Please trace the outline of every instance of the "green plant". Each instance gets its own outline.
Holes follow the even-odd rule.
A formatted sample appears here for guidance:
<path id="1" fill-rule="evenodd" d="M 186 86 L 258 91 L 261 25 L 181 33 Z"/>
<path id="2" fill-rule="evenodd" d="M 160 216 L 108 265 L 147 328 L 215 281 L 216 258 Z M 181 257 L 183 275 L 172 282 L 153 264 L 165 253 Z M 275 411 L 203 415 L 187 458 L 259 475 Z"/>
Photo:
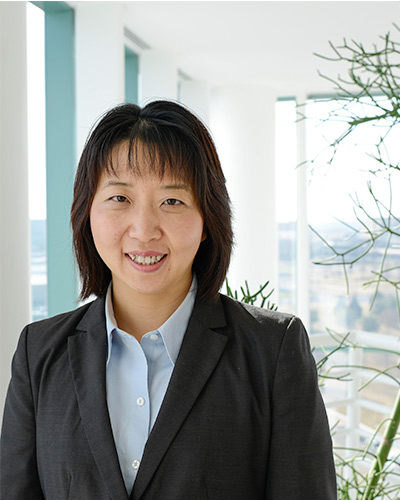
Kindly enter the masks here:
<path id="1" fill-rule="evenodd" d="M 259 307 L 263 307 L 270 310 L 277 310 L 277 305 L 269 300 L 275 289 L 270 290 L 265 296 L 264 293 L 269 285 L 270 282 L 268 280 L 264 285 L 260 285 L 259 290 L 254 293 L 250 292 L 248 283 L 249 282 L 245 281 L 245 285 L 240 287 L 241 295 L 240 301 L 246 303 L 253 305 L 258 305 Z M 227 278 L 225 282 L 226 290 L 226 295 L 239 301 L 239 298 L 237 290 L 233 291 L 230 287 Z"/>

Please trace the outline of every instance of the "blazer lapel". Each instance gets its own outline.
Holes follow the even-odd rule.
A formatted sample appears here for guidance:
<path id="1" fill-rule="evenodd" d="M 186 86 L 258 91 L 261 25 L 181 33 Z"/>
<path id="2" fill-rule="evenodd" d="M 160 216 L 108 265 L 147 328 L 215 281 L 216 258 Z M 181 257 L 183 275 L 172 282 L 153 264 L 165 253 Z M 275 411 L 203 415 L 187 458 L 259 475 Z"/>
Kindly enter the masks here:
<path id="1" fill-rule="evenodd" d="M 109 417 L 106 398 L 106 363 L 107 341 L 104 310 L 104 299 L 99 299 L 93 302 L 77 327 L 78 333 L 68 338 L 68 345 L 70 364 L 82 420 L 91 451 L 110 496 L 114 500 L 129 500 L 120 469 Z"/>
<path id="2" fill-rule="evenodd" d="M 213 330 L 213 329 L 225 327 L 226 323 L 221 303 L 216 304 L 206 303 L 197 303 L 191 319 L 163 402 L 159 413 L 146 445 L 144 453 L 131 496 L 131 500 L 139 500 L 149 484 L 158 466 L 177 433 L 218 362 L 224 350 L 227 340 L 226 336 Z"/>

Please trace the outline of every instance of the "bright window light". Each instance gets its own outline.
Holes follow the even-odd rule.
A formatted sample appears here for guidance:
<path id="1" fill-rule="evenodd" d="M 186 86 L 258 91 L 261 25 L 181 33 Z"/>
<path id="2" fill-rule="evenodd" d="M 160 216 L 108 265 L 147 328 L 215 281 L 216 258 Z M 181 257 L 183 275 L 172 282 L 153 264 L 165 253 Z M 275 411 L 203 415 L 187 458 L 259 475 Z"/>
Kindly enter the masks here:
<path id="1" fill-rule="evenodd" d="M 29 210 L 31 233 L 31 275 L 32 297 L 32 319 L 36 320 L 47 316 L 47 275 L 46 252 L 46 165 L 45 112 L 45 46 L 44 13 L 41 9 L 28 2 L 27 7 L 27 63 L 28 101 L 28 157 L 29 179 Z"/>

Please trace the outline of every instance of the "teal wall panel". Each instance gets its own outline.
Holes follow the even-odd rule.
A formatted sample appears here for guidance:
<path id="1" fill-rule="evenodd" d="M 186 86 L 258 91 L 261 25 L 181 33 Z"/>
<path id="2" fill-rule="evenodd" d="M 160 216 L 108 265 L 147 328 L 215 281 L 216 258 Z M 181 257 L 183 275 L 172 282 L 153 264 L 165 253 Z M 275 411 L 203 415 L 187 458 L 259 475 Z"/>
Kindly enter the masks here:
<path id="1" fill-rule="evenodd" d="M 45 12 L 45 39 L 46 89 L 46 144 L 47 218 L 47 257 L 48 279 L 48 312 L 50 316 L 76 307 L 77 288 L 76 275 L 72 250 L 72 236 L 70 226 L 70 209 L 72 200 L 73 184 L 76 160 L 75 119 L 74 20 L 74 11 L 62 2 L 36 2 Z"/>
<path id="2" fill-rule="evenodd" d="M 137 54 L 136 54 L 126 47 L 125 48 L 125 101 L 131 103 L 138 104 L 138 83 L 139 63 L 139 59 Z"/>

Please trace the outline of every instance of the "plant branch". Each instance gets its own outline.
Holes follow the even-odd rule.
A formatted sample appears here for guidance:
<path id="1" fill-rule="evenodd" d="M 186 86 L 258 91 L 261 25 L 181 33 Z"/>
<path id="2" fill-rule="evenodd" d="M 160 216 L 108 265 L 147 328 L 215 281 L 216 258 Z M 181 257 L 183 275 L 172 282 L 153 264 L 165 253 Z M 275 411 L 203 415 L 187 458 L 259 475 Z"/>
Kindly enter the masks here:
<path id="1" fill-rule="evenodd" d="M 399 427 L 400 419 L 400 388 L 397 397 L 389 423 L 376 455 L 376 457 L 369 472 L 367 480 L 367 484 L 363 495 L 362 500 L 371 500 L 375 497 L 373 496 L 382 473 L 390 451 Z"/>

